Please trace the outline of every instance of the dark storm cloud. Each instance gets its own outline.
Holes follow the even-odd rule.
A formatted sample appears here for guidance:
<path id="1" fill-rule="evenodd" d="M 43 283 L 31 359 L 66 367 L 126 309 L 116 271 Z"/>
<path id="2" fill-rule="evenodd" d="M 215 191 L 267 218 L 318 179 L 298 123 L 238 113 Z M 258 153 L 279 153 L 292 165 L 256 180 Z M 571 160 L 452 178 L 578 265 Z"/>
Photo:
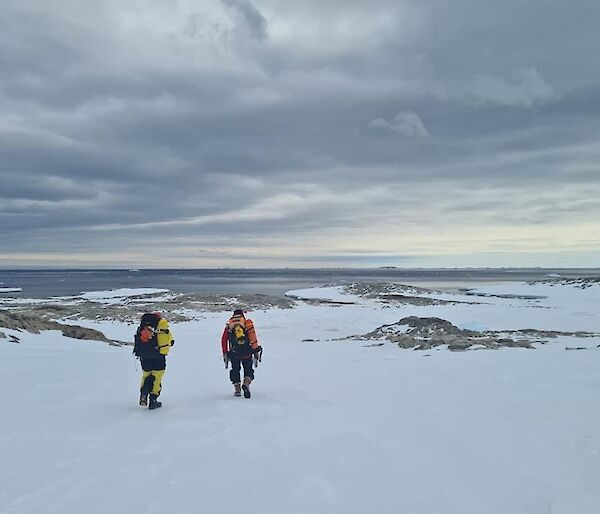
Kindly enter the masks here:
<path id="1" fill-rule="evenodd" d="M 599 46 L 596 2 L 507 1 L 491 7 L 476 0 L 425 3 L 413 1 L 335 2 L 304 1 L 282 4 L 274 0 L 216 0 L 201 2 L 99 2 L 90 17 L 90 3 L 64 0 L 50 6 L 37 2 L 6 2 L 0 26 L 0 218 L 5 242 L 12 251 L 41 253 L 66 248 L 76 232 L 75 252 L 107 247 L 128 252 L 128 243 L 150 237 L 172 242 L 172 249 L 216 247 L 211 255 L 227 255 L 231 231 L 242 225 L 244 247 L 276 248 L 293 256 L 306 238 L 330 242 L 332 259 L 344 253 L 335 248 L 355 248 L 363 233 L 377 232 L 381 226 L 429 227 L 474 226 L 556 225 L 600 218 L 600 207 L 595 200 L 600 176 L 600 56 L 590 50 Z M 389 255 L 403 255 L 404 240 Z"/>

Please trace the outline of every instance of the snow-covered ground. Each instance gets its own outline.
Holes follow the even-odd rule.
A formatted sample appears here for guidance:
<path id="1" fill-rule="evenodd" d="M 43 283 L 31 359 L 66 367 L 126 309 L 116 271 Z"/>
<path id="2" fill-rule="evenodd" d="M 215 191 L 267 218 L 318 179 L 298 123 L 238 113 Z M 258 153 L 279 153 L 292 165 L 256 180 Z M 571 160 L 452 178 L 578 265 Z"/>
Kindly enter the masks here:
<path id="1" fill-rule="evenodd" d="M 8 514 L 151 513 L 252 513 L 561 514 L 597 514 L 600 510 L 600 415 L 596 407 L 600 382 L 600 339 L 564 337 L 536 348 L 462 352 L 402 350 L 390 343 L 375 347 L 358 340 L 334 341 L 409 316 L 439 316 L 463 328 L 504 330 L 525 328 L 600 332 L 600 285 L 582 290 L 572 286 L 503 284 L 477 291 L 487 296 L 436 294 L 435 298 L 486 303 L 419 306 L 389 303 L 344 294 L 336 287 L 292 292 L 296 296 L 354 304 L 299 303 L 295 309 L 272 309 L 250 313 L 265 351 L 262 363 L 257 370 L 252 399 L 235 398 L 220 356 L 220 333 L 229 313 L 205 313 L 195 321 L 172 324 L 176 343 L 168 359 L 161 409 L 152 412 L 137 406 L 140 370 L 129 348 L 69 339 L 56 332 L 32 334 L 2 329 L 7 335 L 18 335 L 19 345 L 0 338 L 4 408 L 0 412 L 0 512 Z M 134 326 L 107 321 L 84 323 L 102 330 L 110 338 L 130 341 Z M 86 296 L 112 302 L 126 297 L 104 293 Z M 567 346 L 587 347 L 579 351 L 564 351 Z M 524 300 L 510 295 L 544 297 Z"/>

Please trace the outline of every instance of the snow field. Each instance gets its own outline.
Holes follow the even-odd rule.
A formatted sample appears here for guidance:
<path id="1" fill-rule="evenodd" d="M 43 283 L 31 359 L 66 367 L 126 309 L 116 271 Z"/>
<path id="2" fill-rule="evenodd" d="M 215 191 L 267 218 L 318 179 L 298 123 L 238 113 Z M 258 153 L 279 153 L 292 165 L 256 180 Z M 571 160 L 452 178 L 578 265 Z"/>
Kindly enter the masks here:
<path id="1" fill-rule="evenodd" d="M 365 332 L 408 315 L 437 315 L 454 322 L 523 327 L 519 320 L 544 323 L 547 309 L 523 307 L 523 301 L 494 299 L 490 306 L 383 307 L 369 302 L 341 307 L 302 305 L 295 309 L 251 312 L 265 352 L 252 389 L 253 399 L 235 398 L 220 356 L 220 335 L 228 313 L 208 314 L 202 320 L 172 325 L 176 343 L 168 359 L 161 409 L 152 412 L 137 406 L 140 370 L 129 348 L 65 339 L 59 333 L 19 334 L 21 345 L 0 340 L 0 353 L 6 406 L 0 413 L 0 505 L 6 514 L 138 512 L 143 513 L 362 513 L 595 514 L 600 511 L 600 494 L 596 485 L 600 471 L 600 416 L 595 408 L 600 385 L 598 340 L 562 339 L 534 350 L 510 349 L 458 353 L 403 351 L 391 344 L 372 348 L 359 341 L 326 341 Z M 122 323 L 102 324 L 106 336 L 129 341 L 135 328 Z M 565 352 L 564 344 L 579 345 L 584 341 L 590 350 Z M 598 317 L 580 316 L 586 327 L 598 327 Z M 571 308 L 589 312 L 587 301 Z"/>

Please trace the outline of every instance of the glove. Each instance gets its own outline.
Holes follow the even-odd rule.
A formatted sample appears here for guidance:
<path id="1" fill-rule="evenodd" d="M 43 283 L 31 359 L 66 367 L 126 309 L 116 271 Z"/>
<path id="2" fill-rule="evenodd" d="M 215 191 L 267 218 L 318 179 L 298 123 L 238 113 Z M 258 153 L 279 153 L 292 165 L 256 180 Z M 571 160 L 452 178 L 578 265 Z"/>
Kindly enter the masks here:
<path id="1" fill-rule="evenodd" d="M 253 351 L 253 367 L 256 368 L 261 361 L 262 357 L 262 348 L 261 346 L 257 346 Z"/>
<path id="2" fill-rule="evenodd" d="M 223 356 L 223 360 L 225 365 L 225 369 L 229 368 L 228 367 L 229 362 L 229 358 L 227 353 L 224 353 Z"/>

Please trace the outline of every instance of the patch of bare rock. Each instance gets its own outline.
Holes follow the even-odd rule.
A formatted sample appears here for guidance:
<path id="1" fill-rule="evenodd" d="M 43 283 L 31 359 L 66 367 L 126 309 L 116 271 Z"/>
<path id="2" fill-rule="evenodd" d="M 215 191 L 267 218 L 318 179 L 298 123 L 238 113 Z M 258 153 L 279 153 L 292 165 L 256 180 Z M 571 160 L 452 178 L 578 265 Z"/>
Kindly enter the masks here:
<path id="1" fill-rule="evenodd" d="M 58 330 L 66 337 L 83 340 L 102 341 L 112 345 L 122 345 L 129 344 L 121 341 L 108 339 L 103 333 L 97 330 L 80 326 L 61 323 L 28 313 L 20 313 L 5 311 L 0 311 L 0 326 L 4 328 L 21 332 L 25 331 L 38 334 L 43 331 L 50 330 Z M 19 342 L 17 336 L 11 336 L 12 342 Z"/>
<path id="2" fill-rule="evenodd" d="M 387 340 L 405 349 L 426 350 L 440 346 L 447 346 L 450 351 L 459 351 L 479 349 L 497 349 L 503 347 L 516 347 L 534 349 L 533 343 L 545 343 L 550 338 L 555 338 L 561 336 L 588 337 L 596 337 L 600 334 L 585 332 L 566 332 L 529 329 L 506 331 L 476 331 L 459 328 L 448 321 L 435 317 L 426 317 L 408 316 L 395 323 L 383 325 L 366 334 L 351 336 L 344 339 L 373 340 Z"/>
<path id="3" fill-rule="evenodd" d="M 456 304 L 476 304 L 481 302 L 469 302 L 454 300 L 444 300 L 430 296 L 437 291 L 429 289 L 400 284 L 386 283 L 355 283 L 343 286 L 343 290 L 348 293 L 359 296 L 378 300 L 387 303 L 396 303 L 420 306 Z"/>
<path id="4" fill-rule="evenodd" d="M 10 299 L 2 302 L 4 310 L 0 310 L 0 328 L 37 333 L 47 330 L 59 330 L 67 337 L 85 340 L 101 341 L 116 345 L 123 345 L 132 343 L 109 339 L 100 331 L 76 325 L 77 320 L 106 321 L 114 321 L 136 323 L 144 312 L 160 311 L 172 322 L 181 322 L 196 319 L 205 313 L 226 311 L 239 307 L 252 311 L 273 308 L 291 308 L 294 304 L 293 300 L 259 294 L 230 295 L 154 293 L 128 297 L 114 303 L 104 303 L 77 297 L 50 299 L 42 301 L 33 300 L 29 303 L 15 299 L 12 303 Z"/>
<path id="5" fill-rule="evenodd" d="M 534 284 L 538 283 L 547 284 L 551 286 L 558 285 L 571 285 L 577 288 L 582 289 L 586 289 L 600 284 L 600 276 L 590 276 L 592 277 L 570 278 L 554 278 L 529 282 L 530 284 Z"/>

